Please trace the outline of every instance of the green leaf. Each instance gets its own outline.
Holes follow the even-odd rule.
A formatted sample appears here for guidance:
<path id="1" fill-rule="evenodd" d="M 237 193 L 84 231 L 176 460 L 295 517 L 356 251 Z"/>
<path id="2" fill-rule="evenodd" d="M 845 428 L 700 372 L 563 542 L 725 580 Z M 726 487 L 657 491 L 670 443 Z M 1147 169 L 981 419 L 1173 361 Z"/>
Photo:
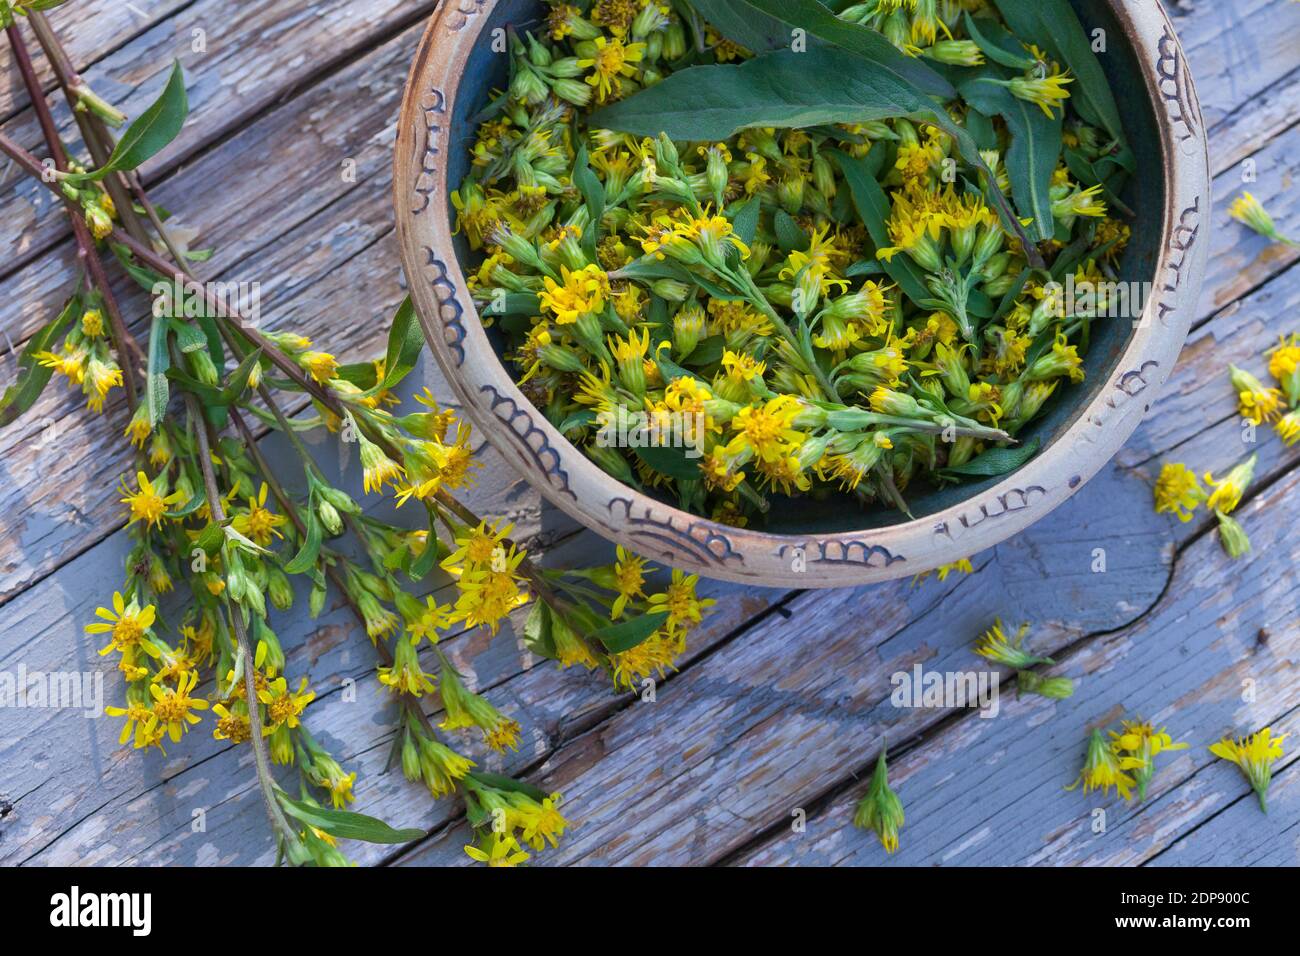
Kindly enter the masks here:
<path id="1" fill-rule="evenodd" d="M 427 832 L 418 828 L 395 829 L 383 821 L 361 813 L 318 807 L 304 801 L 295 800 L 281 791 L 277 791 L 277 796 L 285 812 L 302 822 L 335 837 L 362 841 L 379 844 L 395 844 L 412 842 L 426 836 Z"/>
<path id="2" fill-rule="evenodd" d="M 796 250 L 802 251 L 808 249 L 810 245 L 810 238 L 788 213 L 782 209 L 778 209 L 775 213 L 773 223 L 777 243 L 781 250 L 787 254 Z"/>
<path id="3" fill-rule="evenodd" d="M 562 421 L 558 429 L 563 434 L 567 436 L 570 431 L 589 426 L 597 421 L 597 413 L 590 409 L 584 409 L 570 415 Z"/>
<path id="4" fill-rule="evenodd" d="M 436 513 L 432 507 L 427 506 L 429 529 L 424 550 L 411 563 L 407 573 L 414 580 L 422 580 L 433 568 L 440 554 L 436 524 Z"/>
<path id="5" fill-rule="evenodd" d="M 831 151 L 846 177 L 857 213 L 866 226 L 876 248 L 891 246 L 886 224 L 890 214 L 890 203 L 883 189 L 869 173 L 866 158 L 856 158 L 839 151 Z M 906 255 L 896 255 L 889 261 L 878 260 L 881 268 L 915 304 L 933 299 L 933 294 L 925 284 L 921 271 Z"/>
<path id="6" fill-rule="evenodd" d="M 1021 44 L 1003 30 L 1000 25 L 986 18 L 974 19 L 967 10 L 964 15 L 965 24 L 972 40 L 989 59 L 997 63 L 1019 71 L 1029 70 L 1036 65 L 1035 59 L 1026 52 Z M 985 24 L 982 31 L 978 26 L 979 22 Z"/>
<path id="7" fill-rule="evenodd" d="M 493 789 L 509 792 L 516 792 L 521 793 L 539 802 L 549 795 L 543 790 L 529 783 L 501 774 L 482 771 L 472 771 L 467 775 L 477 782 Z"/>
<path id="8" fill-rule="evenodd" d="M 706 337 L 699 341 L 688 357 L 692 365 L 699 367 L 710 365 L 721 360 L 726 346 L 725 336 L 719 334 Z"/>
<path id="9" fill-rule="evenodd" d="M 169 397 L 169 389 L 167 373 L 170 367 L 170 357 L 167 340 L 169 325 L 166 318 L 156 317 L 152 320 L 147 357 L 148 361 L 146 383 L 146 403 L 151 426 L 156 428 L 165 416 Z"/>
<path id="10" fill-rule="evenodd" d="M 106 163 L 101 167 L 85 174 L 69 176 L 68 179 L 76 181 L 98 180 L 112 172 L 134 170 L 163 149 L 180 133 L 188 113 L 188 103 L 180 61 L 174 61 L 172 72 L 162 93 L 125 131 Z"/>
<path id="11" fill-rule="evenodd" d="M 628 98 L 595 111 L 589 120 L 593 127 L 614 129 L 643 136 L 657 136 L 661 131 L 676 141 L 721 141 L 750 126 L 797 128 L 823 124 L 864 122 L 904 116 L 933 123 L 938 119 L 936 105 L 923 91 L 890 70 L 836 47 L 814 47 L 800 54 L 787 49 L 761 54 L 739 65 L 703 65 L 682 70 Z"/>
<path id="12" fill-rule="evenodd" d="M 424 344 L 423 335 L 411 299 L 408 295 L 397 310 L 390 329 L 385 360 L 384 388 L 391 388 L 404 379 L 417 364 Z"/>
<path id="13" fill-rule="evenodd" d="M 586 145 L 582 144 L 576 155 L 572 178 L 573 184 L 577 187 L 583 198 L 591 217 L 590 225 L 582 237 L 582 246 L 589 256 L 594 259 L 600 227 L 606 204 L 606 197 L 604 185 L 589 166 Z"/>
<path id="14" fill-rule="evenodd" d="M 1076 81 L 1071 86 L 1069 103 L 1087 123 L 1104 128 L 1115 141 L 1124 142 L 1122 125 L 1112 90 L 1080 21 L 1068 0 L 993 0 L 1006 23 L 1017 36 L 1037 45 L 1070 70 Z"/>
<path id="15" fill-rule="evenodd" d="M 221 391 L 220 398 L 220 403 L 227 406 L 235 403 L 243 394 L 253 370 L 258 363 L 262 354 L 260 348 L 248 354 L 230 375 L 226 385 Z"/>
<path id="16" fill-rule="evenodd" d="M 1039 449 L 1042 441 L 1036 437 L 1029 442 L 1022 445 L 1007 447 L 1000 446 L 991 448 L 961 465 L 948 467 L 941 470 L 940 474 L 945 476 L 990 477 L 1006 474 L 1015 470 L 1025 464 Z"/>
<path id="17" fill-rule="evenodd" d="M 482 316 L 499 316 L 516 315 L 535 316 L 540 313 L 540 303 L 536 294 L 524 292 L 507 292 L 502 296 L 494 294 L 489 302 L 479 310 Z"/>
<path id="18" fill-rule="evenodd" d="M 183 353 L 191 353 L 207 347 L 207 340 L 201 329 L 184 321 L 173 319 L 169 323 L 171 330 L 176 336 L 178 346 Z"/>
<path id="19" fill-rule="evenodd" d="M 667 612 L 656 612 L 628 619 L 593 631 L 590 636 L 601 643 L 610 653 L 620 653 L 641 644 L 663 625 L 667 618 Z"/>
<path id="20" fill-rule="evenodd" d="M 840 19 L 818 0 L 692 0 L 692 6 L 725 37 L 756 53 L 778 50 L 791 50 L 795 30 L 801 30 L 811 45 L 828 45 L 850 53 L 870 63 L 873 68 L 917 89 L 925 94 L 951 99 L 955 94 L 950 84 L 924 62 L 902 53 L 880 33 L 868 27 Z"/>
<path id="21" fill-rule="evenodd" d="M 557 653 L 552 635 L 552 619 L 550 610 L 545 601 L 535 600 L 524 624 L 523 632 L 525 644 L 531 652 L 545 658 L 556 659 Z"/>
<path id="22" fill-rule="evenodd" d="M 997 67 L 986 67 L 982 74 L 960 83 L 961 94 L 974 109 L 986 115 L 1000 114 L 1011 132 L 1011 142 L 1006 155 L 1006 166 L 1017 208 L 1023 216 L 1033 219 L 1037 240 L 1053 238 L 1050 189 L 1052 177 L 1061 150 L 1063 111 L 1056 111 L 1051 119 L 1036 105 L 1016 97 L 997 81 L 1004 78 Z"/>
<path id="23" fill-rule="evenodd" d="M 193 541 L 194 546 L 201 548 L 208 556 L 216 556 L 225 540 L 225 534 L 220 524 L 209 521 Z M 203 497 L 196 495 L 195 497 Z"/>
<path id="24" fill-rule="evenodd" d="M 306 523 L 306 533 L 302 546 L 294 558 L 282 567 L 286 574 L 301 574 L 315 565 L 321 547 L 323 530 L 314 510 L 309 512 Z"/>
<path id="25" fill-rule="evenodd" d="M 732 223 L 734 233 L 747 245 L 753 244 L 757 230 L 761 209 L 761 203 L 756 196 L 745 202 L 736 210 Z"/>
<path id="26" fill-rule="evenodd" d="M 51 378 L 53 369 L 40 365 L 35 356 L 38 352 L 50 351 L 72 321 L 79 318 L 83 308 L 83 301 L 79 292 L 69 300 L 62 311 L 38 330 L 27 343 L 18 360 L 19 375 L 16 381 L 7 387 L 0 401 L 0 427 L 7 425 L 31 408 Z"/>
<path id="27" fill-rule="evenodd" d="M 634 454 L 654 470 L 660 473 L 679 480 L 699 480 L 702 476 L 698 458 L 686 458 L 687 449 L 668 446 L 633 447 Z"/>

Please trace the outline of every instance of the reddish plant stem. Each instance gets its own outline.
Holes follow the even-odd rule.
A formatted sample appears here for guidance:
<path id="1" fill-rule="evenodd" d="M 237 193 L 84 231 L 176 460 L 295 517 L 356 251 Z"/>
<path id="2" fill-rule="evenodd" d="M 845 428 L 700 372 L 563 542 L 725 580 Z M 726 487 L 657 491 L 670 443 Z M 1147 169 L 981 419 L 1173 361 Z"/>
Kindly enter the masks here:
<path id="1" fill-rule="evenodd" d="M 110 330 L 123 370 L 123 380 L 129 409 L 134 412 L 138 402 L 136 371 L 132 363 L 132 355 L 137 362 L 143 359 L 139 346 L 127 331 L 121 313 L 93 239 L 80 211 L 65 199 L 65 207 L 76 239 L 79 260 L 103 299 L 110 318 Z M 55 167 L 58 171 L 68 171 L 68 162 L 61 140 L 17 23 L 6 27 L 6 34 Z"/>

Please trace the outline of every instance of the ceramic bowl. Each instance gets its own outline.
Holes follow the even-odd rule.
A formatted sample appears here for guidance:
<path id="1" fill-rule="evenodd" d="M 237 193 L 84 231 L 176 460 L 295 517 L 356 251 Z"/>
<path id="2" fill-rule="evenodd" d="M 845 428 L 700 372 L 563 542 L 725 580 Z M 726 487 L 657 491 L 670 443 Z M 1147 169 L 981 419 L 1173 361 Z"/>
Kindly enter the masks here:
<path id="1" fill-rule="evenodd" d="M 1084 383 L 1060 390 L 1039 419 L 1018 437 L 1041 437 L 1041 450 L 1018 471 L 909 497 L 915 518 L 862 508 L 848 499 L 782 501 L 763 528 L 736 529 L 690 513 L 611 478 L 557 431 L 521 393 L 501 358 L 501 343 L 481 324 L 459 263 L 471 261 L 462 237 L 453 236 L 449 195 L 468 170 L 474 116 L 486 103 L 491 89 L 505 86 L 506 57 L 493 50 L 493 30 L 535 26 L 542 6 L 534 0 L 446 0 L 432 17 L 413 65 L 401 110 L 395 157 L 395 200 L 401 252 L 413 299 L 432 350 L 468 416 L 490 443 L 551 501 L 588 527 L 656 561 L 711 577 L 776 586 L 826 587 L 864 584 L 915 574 L 987 549 L 1038 520 L 1073 494 L 1114 455 L 1134 430 L 1175 364 L 1197 301 L 1209 240 L 1199 235 L 1211 209 L 1205 133 L 1194 85 L 1169 19 L 1158 2 L 1135 4 L 1121 0 L 1073 0 L 1086 30 L 1105 29 L 1109 51 L 1101 58 L 1139 167 L 1123 197 L 1137 214 L 1133 235 L 1120 264 L 1120 280 L 1153 284 L 1140 319 L 1105 319 L 1094 324 Z"/>

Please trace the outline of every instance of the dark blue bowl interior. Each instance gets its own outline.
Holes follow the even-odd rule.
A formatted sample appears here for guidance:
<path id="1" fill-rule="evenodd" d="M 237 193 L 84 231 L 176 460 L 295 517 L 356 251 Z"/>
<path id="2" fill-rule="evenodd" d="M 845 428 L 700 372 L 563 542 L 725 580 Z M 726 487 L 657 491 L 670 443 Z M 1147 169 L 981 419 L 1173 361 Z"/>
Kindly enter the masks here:
<path id="1" fill-rule="evenodd" d="M 1101 63 L 1115 93 L 1126 134 L 1135 154 L 1139 174 L 1132 177 L 1121 198 L 1136 213 L 1132 237 L 1119 265 L 1119 279 L 1126 282 L 1153 282 L 1166 197 L 1156 122 L 1136 58 L 1106 0 L 1071 0 L 1087 29 L 1103 28 L 1111 44 Z M 1059 389 L 1039 419 L 1020 433 L 1021 441 L 1043 440 L 1038 456 L 1050 453 L 1053 443 L 1114 370 L 1134 328 L 1130 319 L 1114 318 L 1099 321 L 1092 326 L 1090 347 L 1083 359 L 1087 377 L 1084 383 Z M 448 166 L 450 183 L 459 183 L 467 173 L 475 129 L 471 120 L 507 82 L 506 58 L 491 50 L 491 43 L 476 42 L 454 103 Z M 856 499 L 837 494 L 822 498 L 803 497 L 785 501 L 767 517 L 763 530 L 779 533 L 837 532 L 897 524 L 909 519 L 890 508 L 865 509 Z M 1002 480 L 1003 475 L 939 489 L 920 484 L 909 487 L 907 497 L 914 515 L 920 518 L 960 503 Z M 519 31 L 536 28 L 541 19 L 541 5 L 535 0 L 498 0 L 480 36 L 489 36 L 494 29 L 510 26 Z M 454 237 L 455 251 L 464 269 L 477 259 L 461 235 Z M 489 337 L 500 359 L 507 347 L 500 330 L 489 329 Z M 455 217 L 448 196 L 447 215 Z"/>

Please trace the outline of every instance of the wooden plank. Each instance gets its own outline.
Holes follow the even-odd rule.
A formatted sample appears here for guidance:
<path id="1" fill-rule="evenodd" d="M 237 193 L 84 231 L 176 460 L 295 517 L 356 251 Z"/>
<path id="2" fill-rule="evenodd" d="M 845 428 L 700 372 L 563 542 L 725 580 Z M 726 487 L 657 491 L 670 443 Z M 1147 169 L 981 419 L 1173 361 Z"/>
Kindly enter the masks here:
<path id="1" fill-rule="evenodd" d="M 1234 165 L 1215 177 L 1213 185 L 1214 208 L 1201 233 L 1210 243 L 1211 248 L 1203 290 L 1193 323 L 1201 323 L 1230 306 L 1261 285 L 1286 270 L 1300 258 L 1300 250 L 1270 241 L 1230 218 L 1228 212 L 1232 202 L 1246 190 L 1262 202 L 1284 230 L 1300 231 L 1300 196 L 1294 186 L 1300 175 L 1300 126 L 1291 126 L 1250 156 L 1252 167 Z M 1246 174 L 1254 175 L 1254 181 L 1242 181 Z"/>
<path id="2" fill-rule="evenodd" d="M 385 0 L 361 4 L 342 0 L 289 4 L 267 0 L 232 4 L 224 0 L 196 0 L 96 62 L 84 75 L 97 92 L 132 117 L 140 114 L 160 92 L 176 58 L 186 70 L 190 116 L 175 143 L 140 169 L 148 183 L 225 137 L 305 84 L 333 71 L 379 40 L 406 25 L 421 22 L 436 4 L 430 0 L 413 3 Z M 0 189 L 0 204 L 7 212 L 0 224 L 0 248 L 16 248 L 20 254 L 6 258 L 2 274 L 13 272 L 69 234 L 60 217 L 47 215 L 51 200 L 44 187 L 17 176 Z M 349 94 L 337 96 L 331 104 L 333 112 L 351 112 L 374 95 L 400 96 L 405 65 L 391 72 L 357 79 Z M 4 131 L 43 157 L 46 153 L 30 107 L 3 125 Z M 56 116 L 66 139 L 76 140 L 76 128 L 60 96 Z M 337 179 L 338 163 L 326 171 L 304 156 L 316 176 Z M 358 98 L 357 87 L 367 92 Z"/>
<path id="3" fill-rule="evenodd" d="M 1269 791 L 1267 818 L 1262 817 L 1253 793 L 1240 795 L 1205 821 L 1147 861 L 1147 865 L 1188 867 L 1230 864 L 1236 866 L 1296 866 L 1300 820 L 1300 760 L 1292 758 L 1275 766 L 1272 785 Z"/>
<path id="4" fill-rule="evenodd" d="M 1226 733 L 1248 733 L 1270 724 L 1280 733 L 1300 730 L 1300 686 L 1296 680 L 1296 661 L 1300 656 L 1300 625 L 1293 614 L 1300 582 L 1294 569 L 1298 546 L 1283 516 L 1300 504 L 1300 471 L 1294 471 L 1239 515 L 1256 544 L 1252 556 L 1233 563 L 1210 534 L 1194 541 L 1180 557 L 1166 599 L 1132 628 L 1086 644 L 1052 669 L 1078 679 L 1076 696 L 1060 703 L 1031 697 L 1009 702 L 998 720 L 960 719 L 894 761 L 891 777 L 908 810 L 900 853 L 886 859 L 873 835 L 851 829 L 852 806 L 865 790 L 865 779 L 837 796 L 810 821 L 806 834 L 776 833 L 741 857 L 747 864 L 830 863 L 857 865 L 983 864 L 1132 865 L 1150 859 L 1191 828 L 1233 805 L 1243 807 L 1219 824 L 1226 848 L 1255 829 L 1272 837 L 1280 861 L 1295 865 L 1299 859 L 1294 841 L 1277 841 L 1277 821 L 1259 816 L 1247 784 L 1236 768 L 1214 758 L 1205 748 Z M 1127 804 L 1115 797 L 1064 791 L 1080 768 L 1089 726 L 1114 723 L 1124 714 L 1143 714 L 1192 746 L 1161 759 L 1146 803 Z M 1093 833 L 1094 810 L 1105 811 L 1105 833 Z M 1238 862 L 1237 856 L 1221 850 L 1214 862 Z"/>
<path id="5" fill-rule="evenodd" d="M 47 12 L 46 16 L 57 31 L 75 69 L 82 73 L 112 51 L 122 47 L 145 31 L 170 17 L 193 0 L 146 0 L 128 5 L 117 0 L 86 0 L 80 3 L 63 5 Z M 25 88 L 16 72 L 6 72 L 6 82 L 0 84 L 0 122 L 7 121 L 31 104 Z M 34 64 L 46 90 L 53 90 L 55 83 L 53 74 L 39 53 L 32 30 L 24 24 L 22 34 L 32 50 Z"/>

